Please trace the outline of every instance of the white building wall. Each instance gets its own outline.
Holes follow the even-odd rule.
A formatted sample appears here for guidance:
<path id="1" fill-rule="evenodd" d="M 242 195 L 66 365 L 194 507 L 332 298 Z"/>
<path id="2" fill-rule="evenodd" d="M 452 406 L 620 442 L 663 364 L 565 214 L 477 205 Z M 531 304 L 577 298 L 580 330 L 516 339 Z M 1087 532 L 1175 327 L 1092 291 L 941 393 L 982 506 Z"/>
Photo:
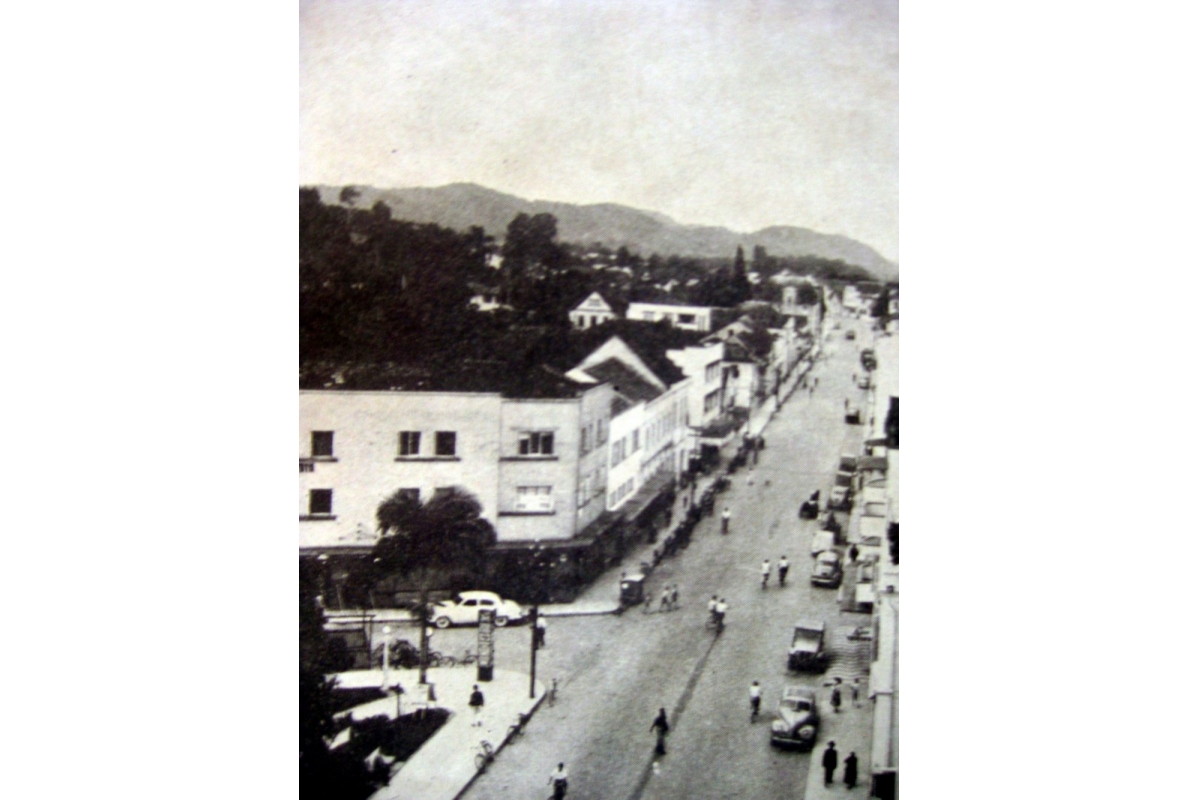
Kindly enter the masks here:
<path id="1" fill-rule="evenodd" d="M 608 448 L 607 508 L 611 511 L 619 509 L 640 488 L 639 471 L 644 443 L 641 434 L 645 413 L 645 403 L 638 403 L 612 418 L 611 435 Z"/>
<path id="2" fill-rule="evenodd" d="M 629 305 L 626 314 L 627 319 L 639 321 L 655 322 L 666 319 L 674 327 L 684 330 L 707 332 L 711 330 L 711 308 L 664 304 L 634 302 Z"/>
<path id="3" fill-rule="evenodd" d="M 499 424 L 501 399 L 498 394 L 305 390 L 299 392 L 299 450 L 301 469 L 299 481 L 300 548 L 357 546 L 368 549 L 378 539 L 375 514 L 379 504 L 399 488 L 419 489 L 421 501 L 430 498 L 437 487 L 461 486 L 479 499 L 485 518 L 496 521 L 499 454 Z M 332 489 L 332 514 L 327 518 L 308 519 L 310 490 Z M 312 431 L 333 431 L 333 460 L 311 459 Z M 453 431 L 456 435 L 456 454 L 452 457 L 434 456 L 436 431 Z M 420 431 L 420 454 L 410 457 L 400 456 L 400 431 Z"/>
<path id="4" fill-rule="evenodd" d="M 701 428 L 719 418 L 722 408 L 722 361 L 724 353 L 724 344 L 719 341 L 707 345 L 667 351 L 666 355 L 690 380 L 688 388 L 688 424 L 693 428 Z"/>

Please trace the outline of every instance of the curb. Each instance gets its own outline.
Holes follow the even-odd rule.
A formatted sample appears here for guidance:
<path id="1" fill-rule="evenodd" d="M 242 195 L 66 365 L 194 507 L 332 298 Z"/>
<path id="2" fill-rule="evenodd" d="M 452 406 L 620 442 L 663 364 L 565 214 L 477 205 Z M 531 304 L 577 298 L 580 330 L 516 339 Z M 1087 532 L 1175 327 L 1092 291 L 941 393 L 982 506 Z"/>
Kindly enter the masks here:
<path id="1" fill-rule="evenodd" d="M 620 614 L 619 606 L 611 609 L 590 611 L 577 611 L 569 610 L 558 612 L 550 612 L 540 611 L 538 615 L 549 617 L 595 616 L 600 615 Z"/>
<path id="2" fill-rule="evenodd" d="M 468 780 L 454 796 L 453 800 L 459 800 L 471 787 L 478 778 L 486 771 L 486 767 L 482 770 L 477 770 L 473 776 Z M 493 760 L 498 757 L 500 753 L 513 737 L 514 733 L 510 730 L 500 742 L 498 743 L 493 752 Z M 543 690 L 542 694 L 536 699 L 533 706 L 529 710 L 526 726 L 540 707 L 547 693 Z"/>

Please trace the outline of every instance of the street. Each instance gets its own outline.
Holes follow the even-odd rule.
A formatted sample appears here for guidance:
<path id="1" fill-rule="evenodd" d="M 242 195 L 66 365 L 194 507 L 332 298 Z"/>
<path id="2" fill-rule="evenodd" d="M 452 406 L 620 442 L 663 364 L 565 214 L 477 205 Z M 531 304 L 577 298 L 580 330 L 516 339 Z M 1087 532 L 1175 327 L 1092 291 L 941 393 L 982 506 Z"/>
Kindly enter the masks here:
<path id="1" fill-rule="evenodd" d="M 557 703 L 544 703 L 525 730 L 463 796 L 469 798 L 548 798 L 547 776 L 560 760 L 570 769 L 570 797 L 613 798 L 803 798 L 812 756 L 808 753 L 778 750 L 769 745 L 770 722 L 785 685 L 820 687 L 823 675 L 790 673 L 785 662 L 793 624 L 800 619 L 824 620 L 835 657 L 828 674 L 857 675 L 858 663 L 839 663 L 835 635 L 840 627 L 857 623 L 857 617 L 839 617 L 836 590 L 809 586 L 810 546 L 817 522 L 798 520 L 798 504 L 818 488 L 825 502 L 841 452 L 861 453 L 863 427 L 843 423 L 843 401 L 862 404 L 865 393 L 852 386 L 851 375 L 860 369 L 856 344 L 865 340 L 869 322 L 842 318 L 842 327 L 823 343 L 825 359 L 812 372 L 820 381 L 814 393 L 798 388 L 764 431 L 766 443 L 750 485 L 746 468 L 733 475 L 733 488 L 718 497 L 716 514 L 699 524 L 690 547 L 662 563 L 646 582 L 656 612 L 631 609 L 624 614 L 550 619 L 546 647 L 538 653 L 538 678 L 548 684 L 558 678 Z M 526 625 L 496 631 L 496 663 L 510 669 L 528 669 L 530 632 Z M 437 631 L 430 646 L 458 657 L 475 642 L 474 628 Z M 705 629 L 706 601 L 715 594 L 729 603 L 725 632 L 718 637 Z M 661 706 L 672 724 L 665 755 L 654 761 L 651 722 Z M 786 587 L 781 588 L 775 572 L 767 589 L 760 588 L 760 565 L 765 558 L 774 565 L 782 554 L 792 563 Z M 658 614 L 657 597 L 664 584 L 679 584 L 680 609 Z M 763 706 L 757 723 L 749 723 L 748 688 L 753 679 L 763 685 Z M 730 534 L 719 534 L 719 513 L 726 504 L 733 513 Z M 858 343 L 842 338 L 848 326 L 858 329 Z"/>

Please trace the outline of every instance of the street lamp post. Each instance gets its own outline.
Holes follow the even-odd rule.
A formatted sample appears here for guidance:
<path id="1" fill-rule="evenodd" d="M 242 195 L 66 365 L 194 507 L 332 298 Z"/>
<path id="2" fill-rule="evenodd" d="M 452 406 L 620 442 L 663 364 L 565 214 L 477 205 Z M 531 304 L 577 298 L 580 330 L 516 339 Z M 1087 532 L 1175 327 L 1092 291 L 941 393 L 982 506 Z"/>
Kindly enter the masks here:
<path id="1" fill-rule="evenodd" d="M 391 628 L 388 624 L 382 628 L 384 636 L 382 662 L 382 674 L 383 678 L 382 682 L 383 688 L 386 692 L 389 682 L 388 662 L 389 660 L 389 643 Z"/>

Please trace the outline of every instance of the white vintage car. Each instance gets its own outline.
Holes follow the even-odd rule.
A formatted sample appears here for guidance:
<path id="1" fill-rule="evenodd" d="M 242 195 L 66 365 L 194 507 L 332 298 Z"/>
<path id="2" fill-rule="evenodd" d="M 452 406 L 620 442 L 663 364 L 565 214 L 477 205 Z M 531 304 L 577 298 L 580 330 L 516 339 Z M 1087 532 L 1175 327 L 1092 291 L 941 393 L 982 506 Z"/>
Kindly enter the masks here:
<path id="1" fill-rule="evenodd" d="M 495 593 L 486 591 L 465 591 L 457 594 L 454 598 L 437 602 L 430 607 L 430 618 L 436 627 L 443 629 L 453 625 L 476 625 L 479 621 L 479 615 L 482 610 L 489 609 L 495 611 L 495 625 L 502 628 L 511 622 L 517 622 L 526 618 L 526 611 L 518 604 L 513 601 L 503 599 Z"/>

